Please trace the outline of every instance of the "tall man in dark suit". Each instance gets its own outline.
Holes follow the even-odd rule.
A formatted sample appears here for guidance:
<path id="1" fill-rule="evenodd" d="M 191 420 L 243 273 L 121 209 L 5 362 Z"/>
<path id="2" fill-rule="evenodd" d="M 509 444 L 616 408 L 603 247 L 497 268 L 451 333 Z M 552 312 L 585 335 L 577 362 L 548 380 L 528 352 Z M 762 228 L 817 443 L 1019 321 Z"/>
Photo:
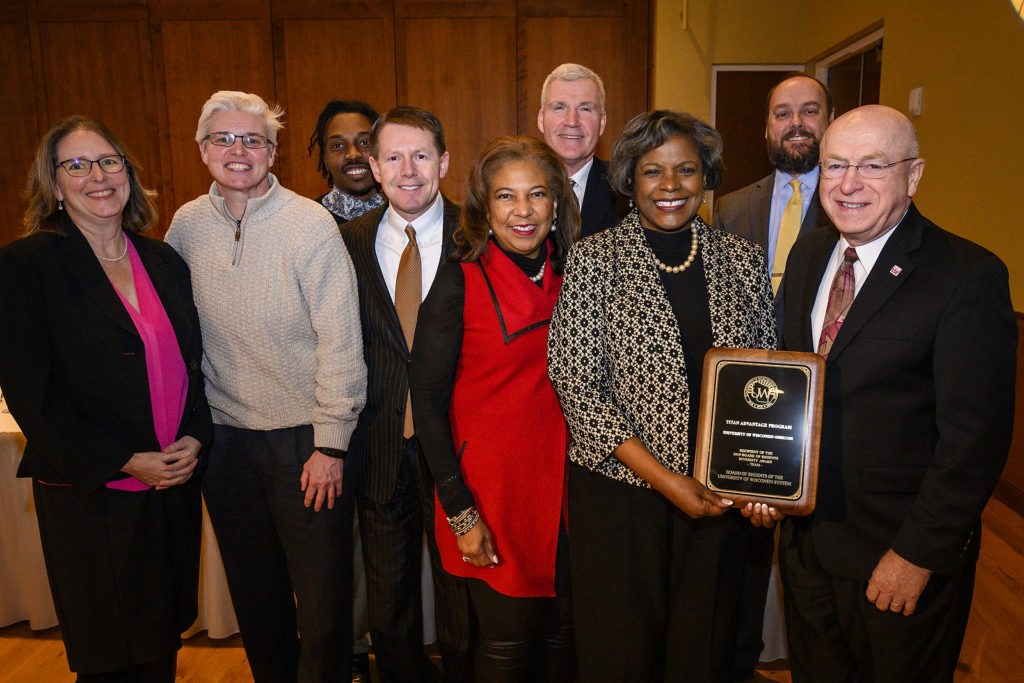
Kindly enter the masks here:
<path id="1" fill-rule="evenodd" d="M 835 115 L 830 90 L 814 78 L 801 73 L 790 73 L 769 92 L 766 101 L 765 137 L 768 155 L 775 169 L 772 174 L 750 185 L 722 197 L 717 203 L 713 218 L 715 227 L 740 235 L 762 246 L 766 255 L 766 266 L 777 294 L 789 251 L 798 236 L 824 225 L 827 221 L 817 196 L 819 148 L 821 137 Z M 770 579 L 774 540 L 774 531 L 746 526 L 747 543 L 740 637 L 737 646 L 737 676 L 743 679 L 752 675 L 762 650 L 763 618 Z M 776 323 L 781 332 L 782 310 L 780 297 L 776 295 Z"/>
<path id="2" fill-rule="evenodd" d="M 618 224 L 628 211 L 626 200 L 613 192 L 607 178 L 608 162 L 595 157 L 595 148 L 606 126 L 605 93 L 603 83 L 598 75 L 587 67 L 571 63 L 565 63 L 555 68 L 547 77 L 543 85 L 537 125 L 547 144 L 562 158 L 580 206 L 581 214 L 581 238 Z"/>
<path id="3" fill-rule="evenodd" d="M 419 303 L 427 296 L 437 270 L 452 250 L 452 234 L 459 221 L 459 208 L 440 195 L 439 182 L 447 172 L 449 160 L 441 124 L 431 113 L 412 107 L 398 107 L 379 117 L 370 134 L 370 167 L 389 203 L 345 224 L 341 230 L 357 272 L 365 359 L 368 369 L 367 405 L 360 417 L 350 446 L 366 566 L 371 639 L 381 680 L 390 683 L 411 683 L 438 679 L 439 674 L 422 652 L 421 577 L 422 538 L 427 535 L 434 581 L 437 632 L 446 680 L 457 681 L 468 675 L 469 611 L 463 580 L 449 576 L 442 568 L 433 537 L 433 484 L 422 456 L 409 409 L 408 366 Z"/>
<path id="4" fill-rule="evenodd" d="M 912 201 L 924 168 L 912 123 L 896 110 L 877 105 L 858 108 L 835 120 L 822 140 L 820 202 L 835 226 L 801 237 L 792 249 L 783 288 L 785 302 L 784 347 L 827 356 L 817 508 L 808 518 L 788 518 L 783 525 L 779 553 L 784 585 L 793 681 L 952 681 L 967 621 L 980 542 L 980 516 L 1005 463 L 1012 429 L 1017 331 L 1009 294 L 1007 268 L 993 253 L 939 228 L 920 214 Z"/>

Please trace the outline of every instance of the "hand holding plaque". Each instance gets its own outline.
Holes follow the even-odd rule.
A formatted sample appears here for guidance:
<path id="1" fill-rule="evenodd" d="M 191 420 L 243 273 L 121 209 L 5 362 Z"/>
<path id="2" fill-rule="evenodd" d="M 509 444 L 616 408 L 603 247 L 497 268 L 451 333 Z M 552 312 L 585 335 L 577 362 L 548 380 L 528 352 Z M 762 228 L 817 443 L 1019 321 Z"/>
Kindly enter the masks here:
<path id="1" fill-rule="evenodd" d="M 736 508 L 751 502 L 767 504 L 789 515 L 808 515 L 814 510 L 816 495 L 824 371 L 824 360 L 818 354 L 781 351 L 717 348 L 705 355 L 703 374 L 703 393 L 699 412 L 694 478 L 709 489 L 733 500 Z"/>

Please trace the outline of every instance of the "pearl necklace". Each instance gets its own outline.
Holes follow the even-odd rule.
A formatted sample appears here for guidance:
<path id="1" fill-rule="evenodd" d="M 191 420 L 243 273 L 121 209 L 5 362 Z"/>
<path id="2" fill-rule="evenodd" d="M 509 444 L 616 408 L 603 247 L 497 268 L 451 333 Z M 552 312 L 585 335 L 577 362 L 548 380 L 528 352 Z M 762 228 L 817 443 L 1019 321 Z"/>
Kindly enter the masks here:
<path id="1" fill-rule="evenodd" d="M 99 254 L 95 254 L 97 258 L 103 261 L 110 262 L 117 262 L 123 259 L 127 253 L 128 247 L 128 240 L 126 235 L 122 230 L 122 236 L 124 239 L 124 245 L 123 249 L 121 253 L 118 257 L 114 258 L 109 258 L 101 256 Z"/>
<path id="2" fill-rule="evenodd" d="M 545 271 L 546 265 L 546 261 L 541 267 L 537 274 L 532 276 L 528 276 L 531 281 L 535 283 L 541 282 Z"/>
<path id="3" fill-rule="evenodd" d="M 698 237 L 695 228 L 691 228 L 692 236 L 691 248 L 688 257 L 681 265 L 675 266 L 668 266 L 659 260 L 657 256 L 652 253 L 655 263 L 660 270 L 673 274 L 679 273 L 685 271 L 693 262 L 697 254 L 698 248 Z"/>

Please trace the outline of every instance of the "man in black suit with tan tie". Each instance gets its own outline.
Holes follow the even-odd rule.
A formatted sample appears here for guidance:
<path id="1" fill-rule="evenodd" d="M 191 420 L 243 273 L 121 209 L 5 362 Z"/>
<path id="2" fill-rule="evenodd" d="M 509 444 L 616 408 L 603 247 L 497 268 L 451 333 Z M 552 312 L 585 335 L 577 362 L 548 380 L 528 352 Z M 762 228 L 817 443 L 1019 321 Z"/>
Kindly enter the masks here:
<path id="1" fill-rule="evenodd" d="M 814 78 L 801 73 L 790 73 L 769 92 L 766 101 L 765 137 L 768 155 L 775 169 L 769 176 L 721 198 L 717 203 L 713 218 L 714 227 L 737 234 L 762 246 L 766 255 L 766 264 L 775 294 L 777 328 L 781 330 L 782 306 L 778 292 L 789 251 L 798 236 L 822 226 L 828 221 L 817 196 L 819 148 L 821 138 L 835 114 L 830 90 Z M 763 617 L 769 585 L 774 544 L 774 532 L 748 526 L 740 637 L 737 647 L 737 677 L 746 678 L 753 674 L 763 647 L 762 635 Z"/>
<path id="2" fill-rule="evenodd" d="M 785 594 L 793 681 L 952 681 L 969 613 L 981 532 L 980 516 L 1006 462 L 1012 430 L 1017 333 L 1005 265 L 994 254 L 931 223 L 911 202 L 924 171 L 913 124 L 895 109 L 874 105 L 858 108 L 836 119 L 822 138 L 820 200 L 834 226 L 800 237 L 791 251 L 784 284 L 783 344 L 789 350 L 818 352 L 826 357 L 817 507 L 811 516 L 784 520 L 778 553 Z"/>
<path id="3" fill-rule="evenodd" d="M 442 568 L 433 537 L 433 484 L 415 435 L 409 403 L 408 365 L 419 305 L 429 292 L 435 273 L 452 249 L 452 235 L 459 221 L 459 208 L 441 196 L 438 185 L 447 172 L 449 160 L 441 124 L 431 113 L 412 107 L 397 107 L 379 118 L 370 132 L 370 167 L 389 203 L 342 226 L 342 233 L 357 271 L 365 359 L 368 370 L 367 401 L 350 444 L 366 567 L 370 630 L 378 674 L 384 683 L 410 683 L 439 680 L 441 675 L 424 654 L 422 646 L 421 563 L 424 532 L 428 540 L 434 582 L 436 627 L 446 681 L 460 681 L 471 675 L 469 609 L 463 580 L 449 576 Z"/>
<path id="4" fill-rule="evenodd" d="M 541 103 L 537 123 L 546 143 L 562 158 L 580 206 L 581 218 L 580 238 L 585 237 L 615 225 L 627 214 L 628 208 L 625 198 L 614 193 L 607 178 L 608 162 L 595 157 L 595 148 L 606 126 L 605 93 L 603 83 L 598 75 L 587 67 L 570 62 L 557 67 L 547 76 L 542 88 Z"/>

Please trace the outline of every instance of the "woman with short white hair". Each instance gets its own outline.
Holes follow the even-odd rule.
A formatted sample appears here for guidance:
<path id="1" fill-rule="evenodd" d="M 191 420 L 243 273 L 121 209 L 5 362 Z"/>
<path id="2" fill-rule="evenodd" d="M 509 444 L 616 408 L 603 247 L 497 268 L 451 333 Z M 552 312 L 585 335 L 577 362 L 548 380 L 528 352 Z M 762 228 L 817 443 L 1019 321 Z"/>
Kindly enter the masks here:
<path id="1" fill-rule="evenodd" d="M 353 268 L 333 218 L 322 206 L 285 188 L 272 173 L 282 112 L 254 94 L 220 90 L 204 104 L 197 132 L 200 153 L 214 180 L 208 193 L 180 207 L 165 238 L 189 263 L 204 340 L 203 367 L 211 378 L 206 388 L 215 422 L 215 438 L 203 484 L 204 497 L 216 532 L 250 668 L 256 681 L 339 680 L 351 676 L 352 491 L 343 485 L 347 444 L 365 400 L 366 377 Z"/>

